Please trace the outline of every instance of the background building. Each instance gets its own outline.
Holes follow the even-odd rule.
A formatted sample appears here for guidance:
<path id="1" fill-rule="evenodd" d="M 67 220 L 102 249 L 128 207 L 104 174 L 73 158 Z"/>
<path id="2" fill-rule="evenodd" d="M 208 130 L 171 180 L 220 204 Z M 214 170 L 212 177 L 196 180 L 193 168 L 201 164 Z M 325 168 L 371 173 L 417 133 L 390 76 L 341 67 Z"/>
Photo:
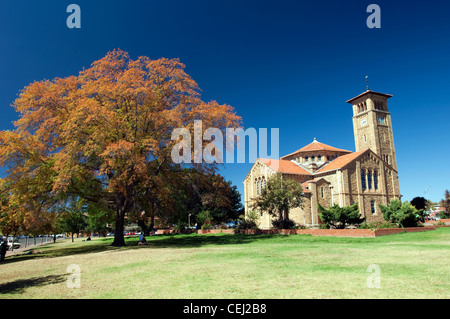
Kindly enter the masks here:
<path id="1" fill-rule="evenodd" d="M 355 143 L 355 152 L 337 148 L 327 145 L 316 140 L 294 152 L 284 156 L 277 160 L 258 158 L 244 180 L 244 196 L 246 213 L 252 209 L 253 198 L 259 196 L 271 174 L 281 173 L 284 178 L 291 178 L 302 184 L 304 192 L 303 207 L 292 209 L 289 213 L 289 217 L 297 223 L 312 226 L 320 224 L 317 204 L 327 207 L 337 204 L 341 206 L 347 206 L 358 202 L 361 216 L 366 218 L 367 222 L 382 220 L 382 213 L 379 208 L 379 204 L 387 205 L 394 198 L 401 199 L 391 118 L 387 101 L 392 95 L 384 94 L 369 90 L 347 101 L 353 108 L 353 124 Z M 260 228 L 271 228 L 271 218 L 268 213 L 260 212 Z"/>

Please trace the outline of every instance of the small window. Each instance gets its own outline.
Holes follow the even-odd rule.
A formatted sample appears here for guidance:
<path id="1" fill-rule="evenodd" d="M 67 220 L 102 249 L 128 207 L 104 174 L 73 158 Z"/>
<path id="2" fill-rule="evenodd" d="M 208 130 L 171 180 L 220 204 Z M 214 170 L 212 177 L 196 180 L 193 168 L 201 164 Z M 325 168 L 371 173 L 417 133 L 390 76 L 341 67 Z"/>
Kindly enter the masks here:
<path id="1" fill-rule="evenodd" d="M 304 159 L 305 159 L 305 162 L 308 162 L 309 159 L 307 155 Z"/>
<path id="2" fill-rule="evenodd" d="M 384 124 L 384 117 L 382 116 L 381 115 L 378 119 L 379 124 Z"/>
<path id="3" fill-rule="evenodd" d="M 315 156 L 312 156 L 311 159 L 312 162 L 315 162 Z"/>
<path id="4" fill-rule="evenodd" d="M 369 203 L 371 203 L 371 213 L 374 214 L 375 214 L 375 203 L 373 200 Z"/>
<path id="5" fill-rule="evenodd" d="M 365 134 L 364 137 L 364 142 L 367 142 L 367 138 Z"/>
<path id="6" fill-rule="evenodd" d="M 323 199 L 324 195 L 324 187 L 321 187 L 321 196 Z"/>

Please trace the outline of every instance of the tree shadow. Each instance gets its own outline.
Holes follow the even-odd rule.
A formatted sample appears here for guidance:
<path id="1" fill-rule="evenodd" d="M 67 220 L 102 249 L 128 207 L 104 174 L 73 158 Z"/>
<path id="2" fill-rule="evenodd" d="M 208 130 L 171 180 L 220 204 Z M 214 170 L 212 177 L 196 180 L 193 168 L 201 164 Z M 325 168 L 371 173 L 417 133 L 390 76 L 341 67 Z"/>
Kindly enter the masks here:
<path id="1" fill-rule="evenodd" d="M 148 246 L 137 246 L 137 248 L 143 247 L 156 248 L 198 248 L 203 246 L 214 245 L 218 246 L 227 245 L 236 245 L 249 244 L 249 243 L 274 237 L 275 235 L 270 234 L 260 235 L 232 234 L 207 234 L 205 235 L 160 235 L 162 237 L 152 238 L 148 242 Z"/>
<path id="2" fill-rule="evenodd" d="M 53 284 L 60 283 L 66 280 L 67 275 L 51 275 L 44 277 L 38 277 L 27 279 L 21 279 L 11 282 L 0 284 L 0 294 L 18 294 L 23 293 L 24 290 L 31 287 L 43 286 Z"/>
<path id="3" fill-rule="evenodd" d="M 274 235 L 270 234 L 258 235 L 236 234 L 204 234 L 206 235 L 196 234 L 187 235 L 181 234 L 171 234 L 167 235 L 162 235 L 146 237 L 148 245 L 138 245 L 139 239 L 136 237 L 128 237 L 125 241 L 127 246 L 119 247 L 111 246 L 112 238 L 106 238 L 88 242 L 84 245 L 69 246 L 62 248 L 53 247 L 48 249 L 46 248 L 41 248 L 42 254 L 27 255 L 23 254 L 11 256 L 2 263 L 13 263 L 31 259 L 35 259 L 59 257 L 86 254 L 99 253 L 107 251 L 114 251 L 140 249 L 177 248 L 197 248 L 210 245 L 240 245 L 270 238 L 274 236 L 284 236 L 282 235 Z"/>

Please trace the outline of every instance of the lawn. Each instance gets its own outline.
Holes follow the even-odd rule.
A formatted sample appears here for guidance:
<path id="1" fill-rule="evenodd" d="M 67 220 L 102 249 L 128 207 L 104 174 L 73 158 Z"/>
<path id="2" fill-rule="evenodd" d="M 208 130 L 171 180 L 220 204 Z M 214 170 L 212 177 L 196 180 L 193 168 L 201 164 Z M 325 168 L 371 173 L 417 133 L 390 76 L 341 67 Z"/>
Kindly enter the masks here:
<path id="1" fill-rule="evenodd" d="M 148 237 L 149 246 L 137 246 L 137 238 L 127 238 L 127 247 L 110 247 L 112 239 L 98 239 L 87 242 L 77 239 L 73 244 L 70 240 L 39 247 L 43 254 L 10 256 L 0 265 L 2 272 L 0 279 L 0 298 L 175 298 L 226 298 L 273 299 L 290 298 L 450 298 L 450 228 L 438 228 L 437 230 L 419 233 L 406 233 L 374 238 L 350 238 L 314 237 L 307 235 L 232 235 L 228 234 L 208 235 L 173 235 Z M 77 264 L 80 270 L 80 288 L 67 288 L 67 266 Z M 367 279 L 372 274 L 366 270 L 373 264 L 378 266 L 380 271 L 380 288 L 368 288 Z"/>

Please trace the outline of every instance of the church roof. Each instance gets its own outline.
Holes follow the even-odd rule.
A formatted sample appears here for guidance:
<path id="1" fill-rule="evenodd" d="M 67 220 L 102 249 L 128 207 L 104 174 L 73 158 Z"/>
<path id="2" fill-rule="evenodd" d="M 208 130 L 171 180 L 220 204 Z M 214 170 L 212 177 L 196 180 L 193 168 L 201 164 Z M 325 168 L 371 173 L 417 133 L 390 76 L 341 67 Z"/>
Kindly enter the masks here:
<path id="1" fill-rule="evenodd" d="M 314 173 L 316 174 L 331 171 L 342 168 L 349 164 L 355 160 L 360 156 L 366 152 L 370 150 L 368 149 L 361 151 L 344 155 L 341 156 L 332 161 Z"/>
<path id="2" fill-rule="evenodd" d="M 323 143 L 319 142 L 314 137 L 314 141 L 311 143 L 292 153 L 281 157 L 281 159 L 283 159 L 292 155 L 304 152 L 319 151 L 332 151 L 346 153 L 351 153 L 351 151 L 346 150 L 333 147 Z"/>
<path id="3" fill-rule="evenodd" d="M 291 161 L 287 160 L 283 160 L 269 159 L 259 158 L 259 160 L 273 170 L 279 173 L 291 174 L 298 175 L 311 175 L 311 173 Z"/>

